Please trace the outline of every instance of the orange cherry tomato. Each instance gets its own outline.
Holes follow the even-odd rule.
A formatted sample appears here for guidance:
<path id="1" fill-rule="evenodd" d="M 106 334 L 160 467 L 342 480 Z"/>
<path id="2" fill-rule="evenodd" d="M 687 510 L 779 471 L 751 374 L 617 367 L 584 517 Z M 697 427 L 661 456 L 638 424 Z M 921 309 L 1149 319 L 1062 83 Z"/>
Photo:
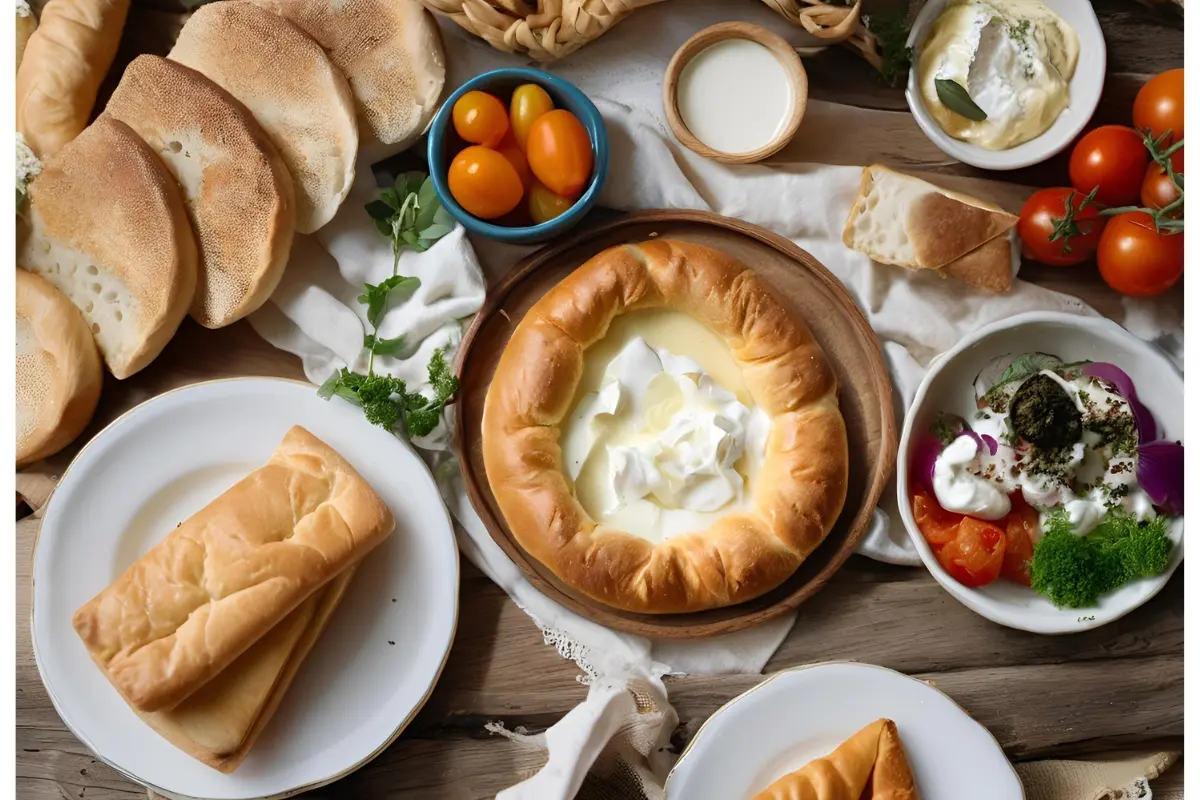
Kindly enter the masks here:
<path id="1" fill-rule="evenodd" d="M 1018 492 L 1010 496 L 1012 508 L 1008 516 L 1002 522 L 1006 533 L 1005 549 L 1000 576 L 1006 579 L 1028 586 L 1030 585 L 1030 563 L 1033 553 L 1033 541 L 1039 529 L 1040 524 L 1038 512 L 1025 501 L 1022 493 Z"/>
<path id="2" fill-rule="evenodd" d="M 955 580 L 965 586 L 973 588 L 984 586 L 994 581 L 1000 574 L 1006 550 L 1006 533 L 995 523 L 965 516 L 958 528 L 957 537 L 939 549 L 937 555 L 939 563 Z"/>
<path id="3" fill-rule="evenodd" d="M 1150 79 L 1139 91 L 1135 99 L 1133 110 L 1134 125 L 1140 130 L 1149 129 L 1152 135 L 1156 139 L 1168 130 L 1172 132 L 1167 143 L 1172 143 L 1184 139 L 1184 68 L 1179 68 L 1164 72 Z"/>
<path id="4" fill-rule="evenodd" d="M 530 216 L 535 224 L 540 224 L 555 218 L 570 209 L 574 204 L 575 200 L 555 194 L 539 182 L 535 180 L 528 193 L 529 200 L 528 205 Z"/>
<path id="5" fill-rule="evenodd" d="M 517 144 L 511 130 L 499 144 L 496 149 L 515 169 L 525 191 L 529 190 L 534 181 L 527 159 L 523 151 Z"/>
<path id="6" fill-rule="evenodd" d="M 557 109 L 541 115 L 531 125 L 526 144 L 526 153 L 530 167 L 537 179 L 555 194 L 570 198 L 579 197 L 591 177 L 593 168 L 593 154 L 590 140 L 586 130 L 580 121 L 568 111 Z"/>
<path id="7" fill-rule="evenodd" d="M 1102 235 L 1097 253 L 1097 262 L 1101 276 L 1113 289 L 1128 296 L 1150 296 L 1162 293 L 1179 281 L 1184 272 L 1184 233 L 1157 231 L 1150 215 L 1139 210 L 1120 214 L 1110 219 Z"/>
<path id="8" fill-rule="evenodd" d="M 455 200 L 469 213 L 482 219 L 493 219 L 509 212 L 519 204 L 524 192 L 519 175 L 511 163 L 500 152 L 480 146 L 469 146 L 456 155 L 450 166 L 447 177 L 450 191 Z"/>
<path id="9" fill-rule="evenodd" d="M 959 525 L 964 518 L 961 514 L 946 511 L 924 487 L 919 487 L 914 493 L 912 499 L 914 519 L 925 540 L 936 550 L 957 538 Z"/>
<path id="10" fill-rule="evenodd" d="M 452 111 L 452 117 L 455 130 L 462 139 L 468 142 L 493 148 L 500 143 L 509 129 L 508 115 L 501 101 L 489 94 L 481 91 L 468 91 L 457 100 Z"/>
<path id="11" fill-rule="evenodd" d="M 525 84 L 514 90 L 510 103 L 510 127 L 520 148 L 524 151 L 530 128 L 535 120 L 542 115 L 554 109 L 553 101 L 543 88 L 535 84 Z"/>

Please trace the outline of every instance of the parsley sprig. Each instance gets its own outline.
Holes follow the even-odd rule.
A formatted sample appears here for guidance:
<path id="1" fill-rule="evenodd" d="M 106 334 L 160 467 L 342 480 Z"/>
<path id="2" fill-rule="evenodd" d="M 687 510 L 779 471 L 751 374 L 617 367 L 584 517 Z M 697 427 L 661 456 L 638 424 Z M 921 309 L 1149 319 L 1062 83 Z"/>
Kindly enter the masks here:
<path id="1" fill-rule="evenodd" d="M 905 79 L 912 64 L 914 53 L 907 43 L 911 28 L 907 23 L 905 11 L 879 13 L 862 17 L 863 26 L 877 39 L 879 51 L 875 65 L 879 72 L 882 80 L 887 86 L 896 87 Z"/>
<path id="2" fill-rule="evenodd" d="M 319 387 L 318 394 L 326 400 L 336 395 L 363 408 L 367 421 L 394 433 L 403 421 L 403 430 L 410 436 L 420 437 L 430 434 L 438 425 L 442 410 L 458 389 L 458 381 L 450 369 L 441 349 L 435 350 L 426 370 L 435 397 L 429 399 L 419 392 L 409 392 L 404 381 L 395 377 L 376 374 L 373 369 L 375 355 L 392 356 L 404 349 L 404 337 L 380 337 L 379 327 L 390 303 L 406 299 L 420 286 L 419 278 L 397 274 L 400 255 L 406 247 L 422 252 L 453 229 L 453 218 L 441 207 L 429 178 L 422 172 L 408 172 L 398 177 L 393 186 L 382 190 L 379 198 L 364 206 L 380 233 L 391 240 L 394 257 L 392 276 L 377 284 L 366 284 L 357 301 L 365 306 L 369 332 L 364 332 L 363 346 L 368 355 L 366 375 L 344 368 Z"/>

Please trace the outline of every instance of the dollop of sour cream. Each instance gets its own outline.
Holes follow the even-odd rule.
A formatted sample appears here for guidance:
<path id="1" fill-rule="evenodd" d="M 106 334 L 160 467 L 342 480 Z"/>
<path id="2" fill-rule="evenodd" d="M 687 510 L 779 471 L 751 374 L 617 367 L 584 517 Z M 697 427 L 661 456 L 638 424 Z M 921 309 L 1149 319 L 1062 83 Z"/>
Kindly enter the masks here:
<path id="1" fill-rule="evenodd" d="M 562 442 L 563 464 L 586 510 L 599 520 L 652 540 L 707 527 L 716 512 L 727 513 L 747 504 L 747 480 L 764 458 L 771 419 L 761 409 L 747 407 L 731 392 L 721 386 L 694 361 L 648 345 L 639 337 L 630 340 L 607 366 L 598 392 L 582 397 L 564 429 Z M 588 487 L 585 470 L 595 476 Z"/>
<path id="2" fill-rule="evenodd" d="M 938 502 L 945 510 L 988 520 L 996 520 L 1005 516 L 1011 511 L 1011 503 L 1007 495 L 998 488 L 997 484 L 980 477 L 969 469 L 976 458 L 979 447 L 972 437 L 960 436 L 947 445 L 935 462 L 933 477 L 933 485 Z"/>

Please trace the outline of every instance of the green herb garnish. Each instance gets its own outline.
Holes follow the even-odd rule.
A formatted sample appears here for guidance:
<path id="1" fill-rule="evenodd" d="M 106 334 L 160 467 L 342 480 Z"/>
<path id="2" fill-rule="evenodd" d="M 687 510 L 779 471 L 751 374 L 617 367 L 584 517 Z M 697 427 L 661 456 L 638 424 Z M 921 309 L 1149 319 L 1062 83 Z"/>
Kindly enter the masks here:
<path id="1" fill-rule="evenodd" d="M 1167 535 L 1168 517 L 1160 516 L 1141 522 L 1123 511 L 1114 510 L 1087 536 L 1077 536 L 1064 510 L 1059 509 L 1049 515 L 1044 525 L 1044 535 L 1035 547 L 1031 565 L 1031 585 L 1034 590 L 1046 596 L 1058 607 L 1082 608 L 1094 605 L 1100 596 L 1134 580 L 1161 574 L 1169 563 L 1173 543 Z"/>
<path id="2" fill-rule="evenodd" d="M 421 285 L 418 278 L 397 274 L 400 254 L 406 246 L 422 252 L 453 228 L 453 220 L 438 202 L 431 181 L 424 173 L 411 172 L 400 176 L 392 187 L 382 190 L 379 199 L 367 204 L 365 210 L 374 219 L 377 229 L 391 240 L 394 257 L 392 276 L 376 285 L 366 284 L 357 301 L 366 306 L 366 317 L 371 330 L 364 334 L 363 348 L 368 352 L 367 374 L 361 374 L 344 367 L 317 390 L 324 399 L 339 396 L 363 408 L 367 421 L 394 433 L 402 419 L 408 436 L 426 436 L 437 427 L 442 410 L 458 388 L 458 380 L 450 370 L 440 349 L 434 351 L 427 369 L 434 396 L 431 400 L 418 392 L 409 392 L 404 381 L 394 377 L 374 374 L 374 356 L 395 356 L 405 346 L 404 337 L 381 338 L 378 329 L 390 303 L 410 296 Z"/>
<path id="3" fill-rule="evenodd" d="M 966 88 L 957 82 L 949 79 L 935 78 L 935 87 L 939 100 L 951 111 L 972 121 L 979 122 L 987 119 L 987 115 L 971 98 Z"/>
<path id="4" fill-rule="evenodd" d="M 907 74 L 911 66 L 914 54 L 913 48 L 907 45 L 910 29 L 904 11 L 896 11 L 862 16 L 863 25 L 878 39 L 880 50 L 879 62 L 877 66 L 884 84 L 894 87 L 898 85 Z"/>

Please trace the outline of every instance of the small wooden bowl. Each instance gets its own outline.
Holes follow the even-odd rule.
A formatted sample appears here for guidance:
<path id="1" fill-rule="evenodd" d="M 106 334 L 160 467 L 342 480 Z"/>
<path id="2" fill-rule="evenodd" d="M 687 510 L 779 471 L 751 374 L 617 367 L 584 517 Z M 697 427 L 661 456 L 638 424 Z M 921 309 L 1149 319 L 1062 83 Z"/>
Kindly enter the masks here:
<path id="1" fill-rule="evenodd" d="M 778 152 L 793 138 L 805 113 L 808 95 L 807 75 L 799 56 L 793 47 L 779 35 L 751 23 L 733 21 L 714 25 L 698 32 L 690 38 L 676 51 L 668 65 L 663 82 L 663 102 L 668 122 L 676 138 L 689 149 L 703 156 L 723 163 L 738 164 L 757 162 Z M 791 113 L 782 132 L 772 141 L 757 150 L 741 153 L 729 153 L 713 149 L 695 137 L 684 122 L 677 103 L 678 80 L 682 71 L 694 56 L 708 47 L 721 41 L 735 38 L 746 39 L 757 43 L 769 49 L 784 68 L 795 95 Z"/>

